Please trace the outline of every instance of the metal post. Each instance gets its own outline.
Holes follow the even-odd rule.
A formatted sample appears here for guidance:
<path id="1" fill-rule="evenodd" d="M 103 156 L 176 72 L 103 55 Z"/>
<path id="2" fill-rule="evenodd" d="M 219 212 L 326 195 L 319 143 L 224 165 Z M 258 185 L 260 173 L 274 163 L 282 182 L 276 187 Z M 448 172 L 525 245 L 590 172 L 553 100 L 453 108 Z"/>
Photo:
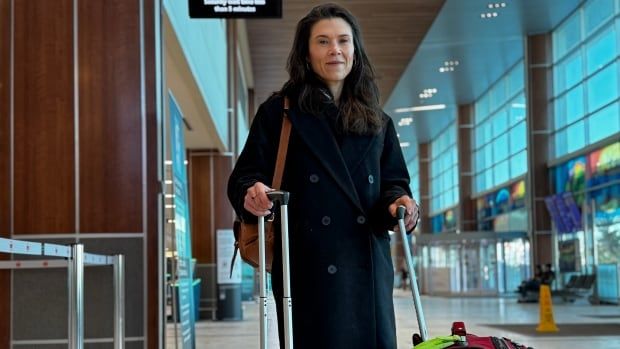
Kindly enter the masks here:
<path id="1" fill-rule="evenodd" d="M 266 288 L 266 279 L 265 256 L 265 221 L 263 216 L 259 217 L 258 216 L 259 259 L 259 272 L 260 294 L 260 349 L 267 349 L 267 314 L 266 309 L 267 305 Z"/>
<path id="2" fill-rule="evenodd" d="M 74 244 L 72 247 L 72 256 L 69 265 L 69 293 L 70 297 L 69 306 L 70 329 L 69 334 L 69 349 L 84 349 L 84 314 L 83 310 L 84 270 L 84 248 L 83 244 Z"/>
<path id="3" fill-rule="evenodd" d="M 284 283 L 283 288 L 283 306 L 285 330 L 285 349 L 293 349 L 292 308 L 292 298 L 290 286 L 290 268 L 289 251 L 288 218 L 288 205 L 284 203 L 281 205 L 282 247 L 283 269 Z"/>
<path id="4" fill-rule="evenodd" d="M 413 264 L 411 252 L 406 233 L 406 228 L 404 222 L 405 209 L 404 206 L 399 206 L 398 213 L 399 218 L 398 222 L 407 264 L 409 271 L 411 288 L 413 295 L 414 304 L 421 337 L 424 342 L 428 339 L 428 332 L 422 307 L 420 297 L 415 269 Z"/>
<path id="5" fill-rule="evenodd" d="M 114 349 L 125 349 L 125 343 L 125 286 L 124 281 L 125 275 L 124 256 L 119 254 L 114 256 L 114 263 L 113 267 L 114 271 L 114 327 Z"/>

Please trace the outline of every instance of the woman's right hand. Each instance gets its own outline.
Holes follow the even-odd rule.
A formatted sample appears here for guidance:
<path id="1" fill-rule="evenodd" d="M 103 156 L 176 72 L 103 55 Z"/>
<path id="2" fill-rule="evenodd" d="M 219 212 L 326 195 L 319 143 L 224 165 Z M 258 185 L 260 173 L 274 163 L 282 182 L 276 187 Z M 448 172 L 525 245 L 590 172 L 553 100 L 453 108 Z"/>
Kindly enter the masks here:
<path id="1" fill-rule="evenodd" d="M 257 181 L 254 185 L 247 189 L 246 194 L 244 198 L 244 208 L 249 212 L 258 217 L 261 216 L 267 216 L 271 214 L 270 210 L 273 206 L 273 202 L 270 201 L 266 194 L 266 193 L 275 190 Z"/>

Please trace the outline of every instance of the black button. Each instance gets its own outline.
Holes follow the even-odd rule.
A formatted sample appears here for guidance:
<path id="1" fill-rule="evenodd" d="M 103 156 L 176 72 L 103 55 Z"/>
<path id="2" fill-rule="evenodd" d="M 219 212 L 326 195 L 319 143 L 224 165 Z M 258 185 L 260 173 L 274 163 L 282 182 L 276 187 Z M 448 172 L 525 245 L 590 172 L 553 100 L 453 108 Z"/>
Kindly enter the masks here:
<path id="1" fill-rule="evenodd" d="M 319 176 L 315 174 L 311 174 L 313 175 L 310 175 L 309 179 L 311 183 L 318 183 L 319 181 Z"/>
<path id="2" fill-rule="evenodd" d="M 374 177 L 373 175 L 369 175 L 368 178 L 368 182 L 371 184 L 375 183 L 374 182 Z"/>
<path id="3" fill-rule="evenodd" d="M 357 223 L 362 224 L 364 224 L 366 222 L 366 218 L 363 216 L 358 216 L 357 219 Z"/>
<path id="4" fill-rule="evenodd" d="M 331 218 L 328 216 L 324 216 L 322 219 L 322 224 L 326 226 L 330 224 L 331 222 Z"/>
<path id="5" fill-rule="evenodd" d="M 333 275 L 334 274 L 337 272 L 337 267 L 333 265 L 329 265 L 327 269 L 328 273 Z"/>

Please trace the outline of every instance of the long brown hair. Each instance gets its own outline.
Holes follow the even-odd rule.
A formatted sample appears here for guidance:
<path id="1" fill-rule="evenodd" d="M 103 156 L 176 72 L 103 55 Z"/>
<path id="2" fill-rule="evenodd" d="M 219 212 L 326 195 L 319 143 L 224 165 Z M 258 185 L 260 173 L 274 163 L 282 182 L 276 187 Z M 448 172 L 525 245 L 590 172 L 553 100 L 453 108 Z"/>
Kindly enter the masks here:
<path id="1" fill-rule="evenodd" d="M 355 17 L 346 9 L 338 5 L 330 3 L 316 6 L 303 18 L 298 23 L 292 49 L 288 57 L 287 68 L 289 79 L 282 88 L 280 94 L 288 96 L 303 111 L 318 115 L 333 98 L 326 86 L 312 69 L 306 61 L 309 54 L 309 40 L 313 26 L 319 21 L 325 19 L 340 18 L 346 21 L 352 29 L 354 48 L 354 60 L 351 71 L 345 79 L 338 106 L 341 117 L 341 127 L 344 132 L 355 134 L 370 134 L 378 132 L 382 125 L 382 113 L 379 103 L 379 92 L 375 80 L 375 72 L 365 51 L 362 39 L 360 27 Z"/>

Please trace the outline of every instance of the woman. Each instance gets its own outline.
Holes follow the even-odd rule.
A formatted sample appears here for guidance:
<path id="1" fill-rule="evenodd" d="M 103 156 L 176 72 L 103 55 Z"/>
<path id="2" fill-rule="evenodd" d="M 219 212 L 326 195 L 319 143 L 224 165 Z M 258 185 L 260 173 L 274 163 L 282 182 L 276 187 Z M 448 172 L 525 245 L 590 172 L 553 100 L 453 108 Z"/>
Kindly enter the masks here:
<path id="1" fill-rule="evenodd" d="M 334 4 L 316 6 L 299 22 L 287 66 L 290 78 L 279 91 L 261 105 L 253 122 L 247 142 L 229 179 L 228 195 L 237 213 L 244 221 L 254 222 L 257 216 L 267 216 L 272 205 L 266 196 L 273 175 L 282 121 L 284 95 L 290 100 L 289 116 L 292 126 L 281 189 L 291 192 L 289 207 L 289 224 L 294 348 L 308 348 L 397 348 L 392 295 L 394 273 L 390 253 L 388 229 L 394 229 L 396 208 L 400 205 L 407 207 L 406 228 L 412 230 L 417 212 L 415 201 L 410 198 L 409 178 L 392 120 L 380 110 L 378 90 L 374 80 L 374 72 L 364 50 L 360 30 L 356 20 L 346 9 Z M 274 252 L 272 283 L 276 300 L 282 296 L 281 250 L 277 247 Z M 279 323 L 282 330 L 282 304 L 277 300 Z"/>

